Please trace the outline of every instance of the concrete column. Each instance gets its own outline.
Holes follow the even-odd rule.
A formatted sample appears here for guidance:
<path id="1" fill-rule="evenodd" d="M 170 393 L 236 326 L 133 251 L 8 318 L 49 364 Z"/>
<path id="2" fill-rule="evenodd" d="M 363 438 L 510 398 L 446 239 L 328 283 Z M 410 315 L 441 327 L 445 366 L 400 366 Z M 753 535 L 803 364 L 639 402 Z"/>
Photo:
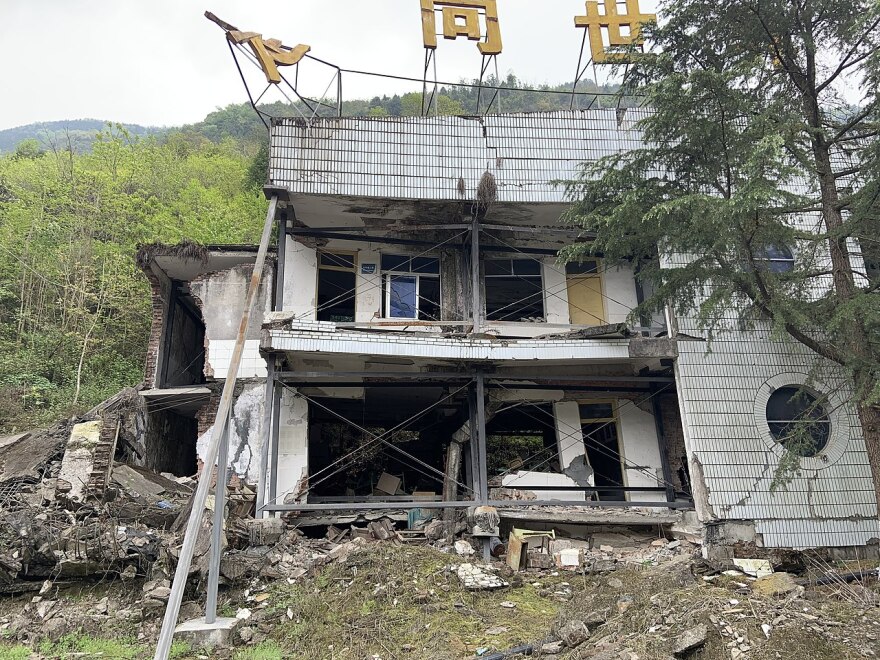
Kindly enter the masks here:
<path id="1" fill-rule="evenodd" d="M 284 499 L 283 493 L 296 490 L 301 480 L 308 475 L 308 403 L 300 397 L 296 397 L 290 390 L 285 389 L 282 396 L 279 426 L 279 438 L 277 472 L 277 483 L 278 503 L 283 503 Z"/>
<path id="2" fill-rule="evenodd" d="M 661 457 L 654 416 L 634 405 L 624 402 L 618 407 L 621 453 L 626 460 L 624 464 L 625 482 L 628 487 L 644 486 L 653 488 L 663 486 Z M 662 501 L 666 496 L 661 492 L 631 492 L 628 499 L 632 501 Z M 644 469 L 637 471 L 636 466 Z"/>
<path id="3" fill-rule="evenodd" d="M 286 263 L 284 271 L 284 282 L 283 311 L 293 312 L 299 319 L 308 320 L 316 320 L 317 293 L 317 253 L 315 249 L 308 247 L 287 236 Z"/>
<path id="4" fill-rule="evenodd" d="M 545 316 L 547 323 L 558 324 L 570 324 L 570 315 L 564 266 L 557 265 L 553 257 L 542 259 L 543 284 L 545 292 Z"/>
<path id="5" fill-rule="evenodd" d="M 356 310 L 355 319 L 357 323 L 370 323 L 373 319 L 381 317 L 382 305 L 381 258 L 380 252 L 371 245 L 366 249 L 359 251 L 358 258 L 356 281 Z M 363 273 L 361 266 L 374 265 L 373 273 Z"/>
<path id="6" fill-rule="evenodd" d="M 553 404 L 559 458 L 562 470 L 566 468 L 577 458 L 585 456 L 586 452 L 581 429 L 579 407 L 577 402 L 567 401 Z"/>

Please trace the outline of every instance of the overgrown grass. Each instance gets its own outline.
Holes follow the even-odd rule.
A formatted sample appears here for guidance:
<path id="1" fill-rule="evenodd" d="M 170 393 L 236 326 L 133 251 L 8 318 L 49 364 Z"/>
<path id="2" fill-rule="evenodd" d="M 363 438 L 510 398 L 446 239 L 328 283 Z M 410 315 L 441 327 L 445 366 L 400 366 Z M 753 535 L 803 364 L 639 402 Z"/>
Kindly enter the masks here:
<path id="1" fill-rule="evenodd" d="M 39 645 L 38 650 L 40 654 L 48 658 L 59 658 L 74 654 L 83 654 L 121 660 L 131 660 L 138 657 L 144 648 L 133 640 L 127 639 L 107 639 L 95 637 L 90 635 L 70 634 L 63 637 L 56 643 L 45 641 Z"/>
<path id="2" fill-rule="evenodd" d="M 26 646 L 20 645 L 7 645 L 0 643 L 0 660 L 29 660 L 32 654 L 32 650 Z"/>
<path id="3" fill-rule="evenodd" d="M 414 656 L 450 660 L 473 655 L 481 647 L 503 649 L 546 638 L 561 606 L 552 588 L 567 577 L 542 578 L 542 590 L 530 585 L 494 592 L 469 592 L 461 586 L 456 575 L 445 570 L 447 565 L 461 562 L 459 558 L 421 547 L 402 547 L 387 544 L 371 547 L 350 557 L 347 562 L 331 565 L 313 580 L 302 585 L 281 584 L 274 587 L 272 617 L 278 623 L 273 637 L 287 657 L 349 659 L 359 659 L 377 654 L 384 658 L 399 657 L 407 647 Z M 515 604 L 513 608 L 500 606 L 503 600 Z M 491 636 L 486 631 L 496 628 Z"/>

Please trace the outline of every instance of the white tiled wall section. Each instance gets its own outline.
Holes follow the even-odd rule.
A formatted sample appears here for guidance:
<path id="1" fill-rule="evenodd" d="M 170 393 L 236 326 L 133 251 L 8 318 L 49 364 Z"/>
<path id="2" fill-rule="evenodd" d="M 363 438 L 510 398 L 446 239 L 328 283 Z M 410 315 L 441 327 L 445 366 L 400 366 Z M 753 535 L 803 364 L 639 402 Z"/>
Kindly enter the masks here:
<path id="1" fill-rule="evenodd" d="M 799 547 L 860 545 L 880 535 L 874 491 L 860 424 L 850 400 L 851 391 L 842 372 L 795 342 L 773 338 L 766 329 L 753 333 L 730 330 L 719 334 L 710 342 L 680 341 L 677 368 L 678 390 L 692 463 L 698 460 L 705 478 L 711 514 L 719 519 L 753 519 L 767 546 Z M 779 462 L 778 446 L 767 435 L 760 393 L 789 382 L 795 385 L 808 382 L 832 397 L 832 437 L 826 452 L 828 459 L 804 459 L 801 472 L 783 489 L 770 490 Z M 691 319 L 679 319 L 681 331 L 696 335 L 701 331 Z"/>
<path id="2" fill-rule="evenodd" d="M 214 379 L 226 379 L 236 340 L 214 340 L 209 342 L 207 350 L 207 359 L 214 373 Z M 260 340 L 246 340 L 238 375 L 238 378 L 265 378 L 267 374 L 266 362 L 259 354 Z"/>

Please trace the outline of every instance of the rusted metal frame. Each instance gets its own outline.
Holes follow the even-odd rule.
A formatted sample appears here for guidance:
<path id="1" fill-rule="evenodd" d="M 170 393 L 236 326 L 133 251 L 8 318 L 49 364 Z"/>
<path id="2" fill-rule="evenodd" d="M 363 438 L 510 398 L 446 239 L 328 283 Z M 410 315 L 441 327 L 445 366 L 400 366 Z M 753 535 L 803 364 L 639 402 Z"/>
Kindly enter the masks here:
<path id="1" fill-rule="evenodd" d="M 211 468 L 215 464 L 231 412 L 238 373 L 241 363 L 251 316 L 255 308 L 278 206 L 278 198 L 273 196 L 270 201 L 258 251 L 231 360 L 207 449 L 203 459 L 204 468 L 200 476 L 193 498 L 191 510 L 155 653 L 154 660 L 168 660 L 180 607 L 185 589 L 211 481 Z"/>
<path id="2" fill-rule="evenodd" d="M 429 99 L 428 94 L 428 72 L 431 66 L 432 61 L 436 69 L 436 49 L 426 48 L 423 75 L 423 89 L 421 115 L 427 117 L 429 114 L 431 106 L 435 103 L 438 92 L 438 87 L 435 73 L 435 78 L 433 90 Z"/>
<path id="3" fill-rule="evenodd" d="M 500 87 L 501 82 L 497 74 L 497 55 L 483 55 L 483 59 L 481 65 L 481 71 L 479 80 L 480 84 L 478 92 L 476 111 L 477 115 L 481 114 L 480 110 L 483 86 L 482 83 L 490 65 L 494 61 L 496 68 L 496 79 L 498 79 L 498 85 L 490 88 L 494 92 L 487 105 L 485 114 L 488 115 L 494 102 L 499 96 L 502 87 Z"/>
<path id="4" fill-rule="evenodd" d="M 675 491 L 672 480 L 672 473 L 669 461 L 668 448 L 668 443 L 662 418 L 659 399 L 659 388 L 652 384 L 651 387 L 652 395 L 651 399 L 652 403 L 652 411 L 655 424 L 656 433 L 659 445 L 662 472 L 664 481 L 666 485 L 665 489 L 667 501 L 671 502 L 675 500 Z"/>
<path id="5" fill-rule="evenodd" d="M 471 380 L 474 374 L 459 372 L 380 372 L 372 371 L 316 372 L 280 371 L 276 375 L 279 380 L 288 379 L 340 378 L 353 378 L 362 377 L 418 381 L 428 378 L 437 378 L 446 381 L 450 379 Z M 572 375 L 542 375 L 504 374 L 485 372 L 488 388 L 496 387 L 503 388 L 503 385 L 494 385 L 492 381 L 499 380 L 527 381 L 584 383 L 595 382 L 624 382 L 674 384 L 674 377 L 658 376 L 594 376 Z M 321 383 L 321 385 L 334 384 L 331 382 Z M 559 389 L 565 389 L 563 384 Z"/>
<path id="6" fill-rule="evenodd" d="M 377 227 L 378 230 L 384 231 L 404 233 L 409 232 L 422 232 L 428 230 L 465 230 L 470 229 L 471 224 L 457 224 L 421 225 L 414 225 L 398 226 L 383 228 Z M 312 229 L 327 232 L 360 232 L 369 230 L 371 228 L 364 226 L 347 226 L 343 227 L 323 227 L 319 229 L 310 227 L 296 227 L 290 229 Z"/>
<path id="7" fill-rule="evenodd" d="M 421 83 L 424 80 L 418 78 L 343 68 L 343 72 L 358 75 L 383 78 L 393 80 Z M 502 90 L 506 90 L 510 91 L 510 88 L 504 88 L 499 86 L 481 85 L 476 85 L 471 83 L 453 82 L 435 80 L 436 84 L 440 86 L 469 88 L 469 89 Z M 512 91 L 519 91 L 542 94 L 569 94 L 565 91 L 539 89 L 518 89 Z M 578 92 L 577 96 L 587 96 L 592 98 L 608 96 L 609 97 L 616 97 L 620 94 L 604 92 Z M 633 98 L 643 98 L 632 95 Z M 305 57 L 311 57 L 309 54 Z"/>
<path id="8" fill-rule="evenodd" d="M 477 372 L 475 379 L 476 385 L 475 393 L 476 401 L 476 419 L 477 441 L 480 474 L 481 478 L 479 494 L 479 500 L 484 505 L 488 500 L 487 442 L 486 432 L 485 389 L 485 378 L 483 372 Z"/>
<path id="9" fill-rule="evenodd" d="M 322 229 L 303 229 L 297 228 L 288 230 L 289 235 L 319 238 L 327 238 L 359 242 L 365 242 L 382 244 L 436 247 L 440 244 L 435 242 L 380 236 L 339 233 Z M 508 246 L 501 246 L 481 245 L 480 252 L 519 253 L 535 255 L 557 256 L 559 251 L 551 249 L 522 247 L 523 248 L 512 248 Z"/>
<path id="10" fill-rule="evenodd" d="M 531 485 L 527 486 L 510 486 L 514 489 L 529 491 L 552 491 L 579 492 L 590 493 L 605 490 L 612 490 L 626 492 L 655 492 L 662 493 L 666 492 L 666 488 L 661 486 L 649 487 L 636 487 L 612 486 L 614 487 L 602 486 L 599 487 L 593 486 L 586 487 L 582 486 L 555 486 L 551 485 L 545 486 L 540 486 Z"/>
<path id="11" fill-rule="evenodd" d="M 450 502 L 417 500 L 408 500 L 397 502 L 384 502 L 366 503 L 362 502 L 319 504 L 291 504 L 267 505 L 266 510 L 280 512 L 314 512 L 326 511 L 342 513 L 348 511 L 385 510 L 406 509 L 410 508 L 437 509 L 455 508 L 464 509 L 477 505 L 482 505 L 505 509 L 537 507 L 619 508 L 651 508 L 692 509 L 694 504 L 687 502 L 640 502 L 618 501 L 594 501 L 539 500 L 525 501 L 507 500 L 467 501 L 463 500 Z"/>
<path id="12" fill-rule="evenodd" d="M 482 475 L 479 457 L 476 406 L 476 385 L 474 382 L 469 389 L 468 394 L 469 422 L 469 434 L 470 438 L 469 447 L 470 464 L 472 480 L 472 491 L 476 500 L 481 491 Z"/>
<path id="13" fill-rule="evenodd" d="M 264 114 L 258 108 L 254 100 L 247 82 L 242 70 L 232 42 L 227 39 L 227 43 L 234 60 L 237 69 L 244 87 L 248 96 L 250 104 L 266 128 L 267 132 L 271 134 L 271 128 L 264 118 Z"/>
<path id="14" fill-rule="evenodd" d="M 451 383 L 447 380 L 432 380 L 426 381 L 422 380 L 406 382 L 372 382 L 350 381 L 331 381 L 317 382 L 309 380 L 303 381 L 291 381 L 283 378 L 284 384 L 289 387 L 296 388 L 319 388 L 329 386 L 335 388 L 399 388 L 403 386 L 410 388 L 433 388 L 442 387 Z"/>
<path id="15" fill-rule="evenodd" d="M 470 256 L 472 317 L 474 333 L 480 333 L 482 325 L 482 296 L 480 272 L 480 221 L 477 213 L 473 213 L 470 240 Z"/>
<path id="16" fill-rule="evenodd" d="M 589 63 L 582 67 L 584 51 L 586 46 L 588 30 L 584 30 L 584 33 L 575 76 L 572 88 L 570 110 L 575 111 L 575 103 L 577 99 L 577 86 L 589 66 Z"/>

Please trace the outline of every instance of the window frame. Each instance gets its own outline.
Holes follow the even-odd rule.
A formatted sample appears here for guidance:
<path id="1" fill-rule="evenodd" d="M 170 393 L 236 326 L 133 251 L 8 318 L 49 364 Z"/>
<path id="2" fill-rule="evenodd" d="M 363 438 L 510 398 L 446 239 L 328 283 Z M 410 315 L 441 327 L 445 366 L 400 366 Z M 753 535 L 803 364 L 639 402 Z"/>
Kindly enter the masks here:
<path id="1" fill-rule="evenodd" d="M 380 272 L 383 304 L 382 309 L 382 318 L 386 320 L 423 321 L 441 323 L 441 319 L 425 319 L 419 318 L 423 312 L 422 307 L 423 298 L 421 294 L 423 278 L 436 280 L 438 285 L 438 298 L 437 305 L 439 310 L 442 303 L 442 295 L 443 285 L 440 270 L 440 258 L 421 255 L 417 257 L 383 252 L 380 256 Z M 415 278 L 415 317 L 397 317 L 391 315 L 391 277 Z M 381 261 L 386 257 L 405 258 L 408 262 L 408 270 L 386 269 Z M 437 262 L 437 273 L 414 270 L 413 263 L 415 259 L 431 259 Z"/>
<path id="2" fill-rule="evenodd" d="M 766 451 L 780 460 L 786 455 L 786 450 L 772 435 L 767 422 L 766 409 L 768 400 L 775 390 L 789 386 L 808 389 L 814 396 L 825 402 L 827 414 L 831 421 L 830 438 L 825 448 L 816 457 L 800 457 L 800 470 L 811 471 L 825 470 L 842 459 L 851 446 L 852 439 L 851 434 L 852 424 L 850 416 L 855 414 L 848 399 L 837 383 L 828 383 L 816 375 L 792 370 L 781 372 L 767 378 L 756 390 L 752 411 L 757 439 Z"/>
<path id="3" fill-rule="evenodd" d="M 788 451 L 784 435 L 778 434 L 773 428 L 779 425 L 789 425 L 809 423 L 819 423 L 825 426 L 821 445 L 815 444 L 811 453 L 793 452 L 801 458 L 815 458 L 824 454 L 832 440 L 833 428 L 833 423 L 829 413 L 827 399 L 803 385 L 790 384 L 774 389 L 768 396 L 765 411 L 766 422 L 772 439 Z M 777 395 L 785 396 L 789 391 L 793 392 L 785 398 L 784 405 L 788 406 L 793 405 L 792 400 L 799 396 L 804 395 L 810 399 L 804 411 L 815 405 L 822 415 L 818 418 L 770 419 L 770 407 Z"/>
<path id="4" fill-rule="evenodd" d="M 759 254 L 754 255 L 755 262 L 765 270 L 772 273 L 779 275 L 790 273 L 795 269 L 796 265 L 795 251 L 788 245 L 784 243 L 773 243 L 761 247 Z M 778 253 L 782 253 L 790 255 L 784 258 L 777 256 L 771 256 L 770 251 Z M 780 270 L 775 268 L 773 264 L 786 264 L 786 267 Z"/>
<path id="5" fill-rule="evenodd" d="M 502 318 L 491 318 L 488 306 L 489 294 L 489 280 L 512 280 L 537 283 L 537 290 L 534 295 L 540 294 L 541 313 L 538 317 L 547 320 L 547 305 L 545 284 L 544 265 L 542 261 L 532 258 L 508 257 L 483 259 L 483 279 L 482 283 L 483 291 L 483 313 L 486 321 L 505 323 L 517 323 L 521 321 Z M 514 262 L 527 262 L 536 264 L 538 273 L 534 274 L 516 274 Z M 511 272 L 503 274 L 496 273 L 490 274 L 487 267 L 490 263 L 509 262 Z M 513 312 L 506 312 L 504 316 L 512 316 Z M 514 308 L 513 304 L 501 309 Z"/>
<path id="6" fill-rule="evenodd" d="M 352 322 L 356 320 L 357 314 L 358 259 L 358 251 L 335 249 L 318 249 L 316 252 L 316 276 L 314 293 L 315 307 L 315 317 L 317 320 L 322 312 L 320 308 L 320 283 L 322 270 L 329 271 L 351 273 L 354 275 L 354 286 L 350 291 L 353 302 L 354 315 Z M 352 267 L 322 264 L 322 255 L 335 255 L 351 257 L 352 261 Z M 341 302 L 348 302 L 347 294 L 340 294 L 333 299 L 339 298 Z"/>

